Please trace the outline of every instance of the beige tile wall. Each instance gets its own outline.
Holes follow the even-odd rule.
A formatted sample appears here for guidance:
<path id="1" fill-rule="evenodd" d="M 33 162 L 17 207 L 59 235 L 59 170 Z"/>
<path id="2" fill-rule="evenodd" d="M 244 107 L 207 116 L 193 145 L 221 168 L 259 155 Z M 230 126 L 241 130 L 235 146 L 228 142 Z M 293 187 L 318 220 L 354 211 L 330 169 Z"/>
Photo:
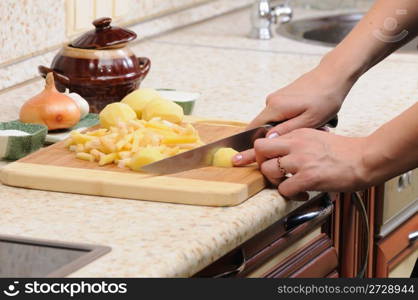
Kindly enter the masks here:
<path id="1" fill-rule="evenodd" d="M 68 0 L 0 0 L 0 68 L 6 65 L 40 53 L 57 46 L 67 41 L 69 37 L 66 18 L 68 13 Z M 124 1 L 128 8 L 129 13 L 120 18 L 117 22 L 127 24 L 132 23 L 163 14 L 178 10 L 202 3 L 212 1 L 204 0 L 115 0 L 118 1 Z M 96 5 L 100 5 L 100 0 L 96 0 Z"/>
<path id="2" fill-rule="evenodd" d="M 298 6 L 311 8 L 316 9 L 331 9 L 352 8 L 366 8 L 370 6 L 376 0 L 290 0 L 292 4 Z"/>
<path id="3" fill-rule="evenodd" d="M 74 20 L 74 0 L 0 0 L 0 91 L 14 86 L 18 84 L 38 77 L 37 66 L 42 65 L 49 66 L 54 56 L 63 44 L 71 40 L 80 33 L 70 29 L 75 27 L 69 20 Z M 119 4 L 112 4 L 114 12 L 116 5 L 125 4 L 127 13 L 122 16 L 116 17 L 115 23 L 128 27 L 137 32 L 140 38 L 148 37 L 237 9 L 244 7 L 256 0 L 77 0 L 84 4 L 84 1 L 93 1 L 94 5 L 100 5 L 100 1 L 117 1 Z M 91 27 L 89 21 L 86 27 Z"/>
<path id="4" fill-rule="evenodd" d="M 216 0 L 66 0 L 67 6 L 67 19 L 70 24 L 75 22 L 73 12 L 75 6 L 82 6 L 93 7 L 93 18 L 108 16 L 113 18 L 113 22 L 124 25 L 129 25 L 170 13 L 184 10 L 191 7 L 210 2 L 214 2 Z M 71 24 L 67 28 L 67 32 L 69 35 L 78 34 L 86 30 L 85 28 L 81 30 L 75 26 L 77 28 L 71 28 Z M 237 2 L 241 2 L 246 0 L 222 0 L 225 2 L 229 2 L 233 1 Z M 86 25 L 90 27 L 91 20 Z M 77 10 L 75 14 L 79 13 Z"/>
<path id="5" fill-rule="evenodd" d="M 0 67 L 21 58 L 49 48 L 57 45 L 65 41 L 66 37 L 65 32 L 65 0 L 0 0 Z"/>
<path id="6" fill-rule="evenodd" d="M 0 68 L 25 58 L 43 53 L 66 42 L 69 38 L 68 33 L 72 31 L 67 29 L 68 4 L 69 0 L 0 0 Z M 203 3 L 215 0 L 114 0 L 119 2 L 123 2 L 128 8 L 129 13 L 117 20 L 118 23 L 127 24 L 132 24 L 143 20 Z M 321 0 L 321 4 L 327 2 L 342 5 L 353 5 L 353 3 L 366 2 L 370 3 L 374 0 Z M 293 5 L 302 5 L 310 3 L 314 3 L 319 0 L 293 0 Z M 230 1 L 239 2 L 244 0 L 223 0 L 226 2 Z M 97 5 L 100 5 L 100 0 L 95 0 Z"/>
<path id="7" fill-rule="evenodd" d="M 127 21 L 131 21 L 136 19 L 140 19 L 154 15 L 156 15 L 163 12 L 181 9 L 186 7 L 204 2 L 208 2 L 211 0 L 121 0 L 124 1 L 130 2 L 130 5 L 132 13 L 126 16 Z"/>

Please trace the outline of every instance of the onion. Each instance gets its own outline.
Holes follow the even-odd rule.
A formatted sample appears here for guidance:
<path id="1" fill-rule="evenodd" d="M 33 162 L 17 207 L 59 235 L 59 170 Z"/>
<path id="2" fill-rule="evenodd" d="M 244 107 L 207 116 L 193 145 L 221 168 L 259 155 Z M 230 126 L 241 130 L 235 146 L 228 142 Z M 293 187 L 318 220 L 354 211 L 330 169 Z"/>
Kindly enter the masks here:
<path id="1" fill-rule="evenodd" d="M 62 93 L 58 92 L 55 87 L 53 72 L 47 74 L 45 88 L 41 93 L 28 100 L 22 107 L 20 111 L 20 121 L 26 123 L 32 123 L 46 125 L 49 130 L 62 129 L 70 128 L 79 122 L 81 114 L 78 104 L 71 98 Z"/>

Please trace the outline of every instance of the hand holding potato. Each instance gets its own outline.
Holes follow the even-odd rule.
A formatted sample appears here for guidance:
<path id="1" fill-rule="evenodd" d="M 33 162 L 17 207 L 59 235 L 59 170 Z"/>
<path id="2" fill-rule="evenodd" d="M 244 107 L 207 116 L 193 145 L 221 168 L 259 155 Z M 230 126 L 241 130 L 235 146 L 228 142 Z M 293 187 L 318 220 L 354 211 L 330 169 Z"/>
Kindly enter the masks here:
<path id="1" fill-rule="evenodd" d="M 368 185 L 366 171 L 363 161 L 363 152 L 366 146 L 367 138 L 355 138 L 345 137 L 322 131 L 311 129 L 297 129 L 287 134 L 274 138 L 265 138 L 256 140 L 253 149 L 242 152 L 235 157 L 234 164 L 239 167 L 257 161 L 261 171 L 269 181 L 278 186 L 278 190 L 283 196 L 292 198 L 306 191 L 346 191 L 359 190 Z M 288 179 L 284 173 L 293 174 Z M 277 163 L 280 159 L 280 167 Z"/>

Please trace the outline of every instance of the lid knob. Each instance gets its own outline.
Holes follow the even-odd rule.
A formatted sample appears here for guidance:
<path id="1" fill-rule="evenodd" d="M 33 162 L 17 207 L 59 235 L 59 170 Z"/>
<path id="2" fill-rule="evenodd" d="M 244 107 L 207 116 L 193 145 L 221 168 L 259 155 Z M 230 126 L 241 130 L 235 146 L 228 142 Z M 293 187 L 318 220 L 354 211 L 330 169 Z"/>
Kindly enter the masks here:
<path id="1" fill-rule="evenodd" d="M 86 32 L 79 37 L 74 40 L 70 45 L 75 48 L 90 49 L 100 49 L 121 48 L 125 46 L 129 42 L 137 37 L 136 33 L 130 30 L 118 27 L 119 26 L 111 26 L 112 19 L 109 17 L 103 17 L 97 19 L 92 22 L 95 28 Z"/>
<path id="2" fill-rule="evenodd" d="M 111 27 L 110 25 L 112 21 L 113 20 L 109 17 L 102 17 L 104 18 L 99 18 L 93 21 L 92 24 L 95 26 L 96 30 L 102 30 Z"/>

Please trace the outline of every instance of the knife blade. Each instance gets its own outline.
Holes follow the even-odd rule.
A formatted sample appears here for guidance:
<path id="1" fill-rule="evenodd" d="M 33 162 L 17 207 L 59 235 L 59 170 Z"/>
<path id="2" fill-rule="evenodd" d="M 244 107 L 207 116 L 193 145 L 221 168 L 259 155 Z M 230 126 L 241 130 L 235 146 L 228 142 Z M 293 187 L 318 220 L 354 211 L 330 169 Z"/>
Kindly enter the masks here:
<path id="1" fill-rule="evenodd" d="M 212 165 L 212 158 L 214 153 L 219 149 L 225 147 L 230 147 L 240 152 L 252 148 L 255 140 L 259 138 L 263 138 L 272 126 L 270 123 L 262 126 L 239 133 L 205 145 L 182 153 L 165 159 L 160 160 L 142 167 L 141 170 L 148 173 L 159 174 L 169 174 L 176 173 L 193 169 Z"/>
<path id="2" fill-rule="evenodd" d="M 141 170 L 150 173 L 163 175 L 177 173 L 192 169 L 204 167 L 212 165 L 212 158 L 214 153 L 219 149 L 225 147 L 229 147 L 239 152 L 252 148 L 255 140 L 259 138 L 264 138 L 267 132 L 273 127 L 282 122 L 270 122 L 268 124 L 245 131 L 202 146 L 182 153 L 165 159 L 160 160 L 142 167 Z M 324 126 L 332 127 L 336 127 L 338 123 L 338 116 L 334 116 L 331 120 L 327 122 Z"/>

